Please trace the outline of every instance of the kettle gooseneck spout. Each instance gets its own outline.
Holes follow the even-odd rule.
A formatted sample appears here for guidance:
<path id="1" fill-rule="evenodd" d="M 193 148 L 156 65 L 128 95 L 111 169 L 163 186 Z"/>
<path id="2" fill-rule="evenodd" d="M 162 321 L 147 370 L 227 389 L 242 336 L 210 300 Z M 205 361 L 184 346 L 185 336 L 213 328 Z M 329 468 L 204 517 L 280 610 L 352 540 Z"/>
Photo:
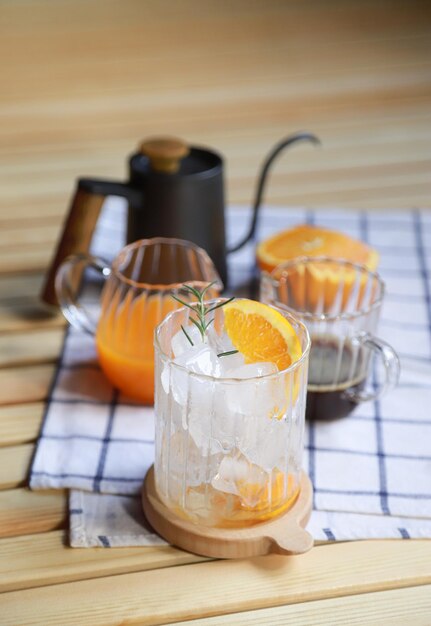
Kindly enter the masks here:
<path id="1" fill-rule="evenodd" d="M 302 132 L 298 132 L 283 139 L 273 148 L 266 158 L 262 166 L 258 181 L 250 227 L 246 235 L 235 245 L 227 250 L 227 254 L 237 251 L 250 241 L 254 235 L 257 227 L 259 213 L 267 180 L 267 176 L 272 165 L 277 156 L 287 148 L 292 145 L 304 141 L 310 142 L 315 145 L 321 145 L 320 139 L 312 133 Z"/>

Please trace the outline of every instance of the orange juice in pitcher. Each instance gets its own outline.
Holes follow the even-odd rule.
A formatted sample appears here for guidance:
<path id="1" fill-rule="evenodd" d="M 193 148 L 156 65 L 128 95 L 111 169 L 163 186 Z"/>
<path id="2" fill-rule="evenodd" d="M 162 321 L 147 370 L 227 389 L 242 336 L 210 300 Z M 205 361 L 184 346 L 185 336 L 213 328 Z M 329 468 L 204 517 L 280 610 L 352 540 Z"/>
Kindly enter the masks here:
<path id="1" fill-rule="evenodd" d="M 154 361 L 153 338 L 154 329 L 167 313 L 177 308 L 177 303 L 171 298 L 143 294 L 135 298 L 127 297 L 118 307 L 117 311 L 107 302 L 106 307 L 106 312 L 102 312 L 96 333 L 96 344 L 100 364 L 106 375 L 115 385 L 128 395 L 149 404 L 153 403 Z"/>

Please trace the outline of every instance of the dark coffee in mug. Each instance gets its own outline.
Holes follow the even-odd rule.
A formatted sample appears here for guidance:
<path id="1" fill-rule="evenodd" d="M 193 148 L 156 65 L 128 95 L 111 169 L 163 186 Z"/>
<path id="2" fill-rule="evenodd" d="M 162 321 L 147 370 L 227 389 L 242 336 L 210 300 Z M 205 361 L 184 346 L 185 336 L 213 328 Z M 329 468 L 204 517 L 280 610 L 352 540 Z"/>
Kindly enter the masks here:
<path id="1" fill-rule="evenodd" d="M 353 345 L 348 338 L 341 338 L 329 335 L 311 336 L 312 343 L 310 351 L 306 417 L 311 420 L 329 420 L 343 417 L 349 414 L 357 405 L 347 391 L 359 390 L 364 388 L 366 375 L 366 363 L 363 349 Z"/>
<path id="2" fill-rule="evenodd" d="M 384 284 L 380 277 L 365 266 L 337 258 L 304 256 L 293 259 L 276 267 L 270 275 L 263 271 L 260 282 L 260 296 L 262 301 L 285 309 L 305 324 L 311 337 L 306 415 L 310 419 L 330 420 L 348 415 L 359 403 L 375 400 L 397 384 L 400 371 L 399 359 L 391 346 L 375 335 L 384 294 Z M 371 355 L 381 367 L 378 378 L 372 386 L 366 383 Z"/>

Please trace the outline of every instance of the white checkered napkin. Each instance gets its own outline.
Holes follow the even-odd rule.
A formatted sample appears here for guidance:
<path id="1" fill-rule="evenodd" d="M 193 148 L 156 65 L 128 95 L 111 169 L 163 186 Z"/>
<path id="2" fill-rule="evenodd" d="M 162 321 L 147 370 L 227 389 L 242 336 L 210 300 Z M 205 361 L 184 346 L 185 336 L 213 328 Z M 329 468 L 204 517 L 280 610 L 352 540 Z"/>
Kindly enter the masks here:
<path id="1" fill-rule="evenodd" d="M 431 254 L 431 213 L 417 211 L 396 213 L 346 211 L 315 213 L 299 209 L 266 209 L 262 215 L 259 238 L 306 220 L 341 230 L 375 245 L 381 254 L 381 273 L 388 286 L 379 332 L 400 354 L 402 365 L 401 385 L 378 401 L 362 404 L 345 420 L 307 424 L 304 466 L 315 484 L 314 511 L 310 526 L 315 538 L 342 539 L 377 537 L 431 537 Z M 70 329 L 53 384 L 31 474 L 31 488 L 72 488 L 94 493 L 71 492 L 71 540 L 73 545 L 143 545 L 155 541 L 144 529 L 140 535 L 137 510 L 128 494 L 138 494 L 146 470 L 152 462 L 154 430 L 152 409 L 141 407 L 115 392 L 104 379 L 96 363 L 93 338 Z M 229 258 L 232 291 L 255 297 L 254 245 L 250 245 Z M 234 209 L 228 214 L 228 234 L 231 241 L 239 240 L 245 228 L 248 209 Z M 104 231 L 99 238 L 115 254 L 122 244 L 121 235 L 110 223 L 109 204 L 102 221 Z M 114 214 L 120 210 L 118 202 L 113 207 Z"/>
<path id="2" fill-rule="evenodd" d="M 73 547 L 90 547 L 94 546 L 111 547 L 132 546 L 167 545 L 166 541 L 154 532 L 148 524 L 144 516 L 140 497 L 90 493 L 75 490 L 70 493 L 69 509 L 70 521 L 70 542 Z"/>
<path id="3" fill-rule="evenodd" d="M 31 488 L 56 488 L 63 486 L 98 492 L 131 494 L 137 492 L 142 482 L 142 478 L 154 460 L 154 420 L 152 408 L 142 406 L 118 394 L 106 380 L 97 364 L 93 337 L 69 328 L 65 341 L 62 360 L 50 397 L 42 434 L 39 440 L 31 477 Z"/>
<path id="4" fill-rule="evenodd" d="M 140 496 L 124 496 L 92 493 L 74 490 L 70 494 L 69 508 L 70 522 L 70 542 L 72 547 L 110 547 L 166 545 L 166 542 L 149 527 L 143 514 Z M 378 539 L 382 538 L 415 539 L 431 537 L 431 520 L 416 518 L 322 511 L 314 510 L 306 529 L 311 533 L 315 540 L 326 541 L 354 540 L 367 538 Z"/>

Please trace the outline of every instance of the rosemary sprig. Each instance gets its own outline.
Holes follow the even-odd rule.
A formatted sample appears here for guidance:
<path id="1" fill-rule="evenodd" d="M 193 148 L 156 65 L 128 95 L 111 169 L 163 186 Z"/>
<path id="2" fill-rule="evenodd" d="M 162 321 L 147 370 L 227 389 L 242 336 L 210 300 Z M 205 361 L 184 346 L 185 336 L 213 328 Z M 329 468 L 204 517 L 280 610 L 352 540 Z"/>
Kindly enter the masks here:
<path id="1" fill-rule="evenodd" d="M 238 353 L 238 350 L 230 350 L 232 351 L 228 351 L 217 354 L 217 357 L 227 356 L 232 355 Z"/>
<path id="2" fill-rule="evenodd" d="M 206 316 L 221 307 L 234 300 L 234 296 L 213 306 L 207 307 L 205 304 L 204 299 L 207 292 L 216 281 L 210 283 L 201 291 L 189 285 L 185 284 L 183 286 L 184 289 L 196 297 L 197 303 L 191 304 L 172 294 L 172 298 L 184 306 L 192 310 L 195 314 L 196 318 L 190 317 L 189 319 L 198 329 L 204 342 L 207 330 L 214 321 L 214 317 L 207 321 Z M 217 354 L 218 357 L 231 355 L 238 353 L 237 349 Z M 181 324 L 181 328 L 192 347 L 194 344 L 190 336 Z"/>
<path id="3" fill-rule="evenodd" d="M 193 342 L 190 336 L 185 329 L 183 325 L 181 325 L 181 328 L 186 337 L 191 345 L 192 346 L 194 346 Z"/>

